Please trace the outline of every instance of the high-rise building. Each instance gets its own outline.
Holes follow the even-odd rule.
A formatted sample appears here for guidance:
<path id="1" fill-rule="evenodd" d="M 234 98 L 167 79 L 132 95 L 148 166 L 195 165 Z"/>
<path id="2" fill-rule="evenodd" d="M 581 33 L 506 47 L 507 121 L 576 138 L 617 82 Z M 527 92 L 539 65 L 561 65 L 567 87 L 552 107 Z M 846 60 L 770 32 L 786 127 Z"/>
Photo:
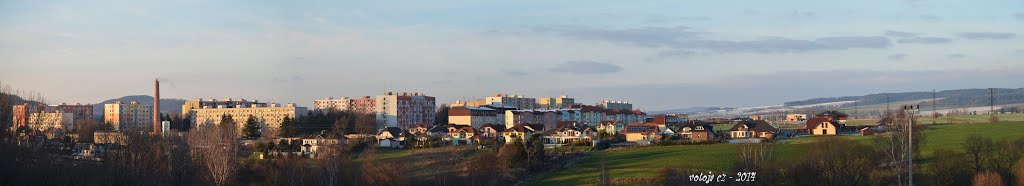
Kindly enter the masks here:
<path id="1" fill-rule="evenodd" d="M 345 97 L 340 97 L 336 99 L 332 97 L 328 97 L 328 98 L 320 100 L 314 100 L 313 107 L 315 111 L 343 111 L 351 109 L 353 103 L 351 98 Z"/>
<path id="2" fill-rule="evenodd" d="M 222 106 L 228 108 L 253 107 L 251 106 L 262 107 L 266 107 L 268 103 L 261 103 L 257 100 L 235 99 L 230 98 L 222 100 L 212 99 L 201 99 L 189 100 L 185 101 L 182 107 L 182 116 L 187 115 L 191 113 L 193 109 L 197 109 L 206 107 L 213 108 L 217 108 Z"/>
<path id="3" fill-rule="evenodd" d="M 606 109 L 621 110 L 632 110 L 632 104 L 628 103 L 630 102 L 605 100 L 596 104 L 596 106 Z"/>
<path id="4" fill-rule="evenodd" d="M 306 107 L 298 107 L 293 103 L 282 106 L 275 104 L 270 104 L 266 106 L 261 106 L 258 104 L 251 104 L 247 107 L 229 107 L 226 105 L 218 105 L 217 107 L 203 106 L 202 108 L 192 109 L 194 113 L 193 125 L 216 125 L 221 123 L 222 116 L 229 115 L 235 123 L 239 133 L 247 123 L 249 117 L 251 116 L 260 122 L 259 126 L 263 134 L 272 136 L 277 134 L 282 122 L 286 117 L 294 120 L 297 117 L 305 115 L 308 112 Z"/>
<path id="5" fill-rule="evenodd" d="M 128 104 L 126 104 L 121 101 L 117 101 L 113 104 L 104 104 L 104 122 L 112 125 L 113 129 L 117 131 L 140 131 L 147 130 L 152 125 L 153 111 L 153 106 L 149 105 L 143 105 L 133 101 Z"/>
<path id="6" fill-rule="evenodd" d="M 93 119 L 93 109 L 92 105 L 84 105 L 78 104 L 74 105 L 70 105 L 63 103 L 51 106 L 43 105 L 30 105 L 26 102 L 25 104 L 12 106 L 13 127 L 28 126 L 30 121 L 29 118 L 32 113 L 56 113 L 54 112 L 68 113 L 73 115 L 73 122 L 77 123 Z"/>
<path id="7" fill-rule="evenodd" d="M 376 98 L 368 96 L 363 96 L 365 97 L 353 99 L 351 103 L 352 103 L 351 108 L 354 111 L 360 113 L 374 113 L 376 112 L 377 100 Z"/>
<path id="8" fill-rule="evenodd" d="M 389 92 L 384 95 L 377 96 L 375 101 L 376 105 L 375 109 L 376 117 L 380 127 L 398 127 L 404 129 L 417 124 L 433 124 L 435 119 L 436 111 L 435 98 L 431 96 L 427 96 L 423 94 L 406 92 L 398 93 Z"/>
<path id="9" fill-rule="evenodd" d="M 568 108 L 575 103 L 574 98 L 570 98 L 566 95 L 563 95 L 559 97 L 553 97 L 555 98 L 549 97 L 541 98 L 537 99 L 538 109 L 564 109 Z"/>
<path id="10" fill-rule="evenodd" d="M 369 96 L 365 96 L 359 98 L 351 99 L 347 97 L 341 97 L 336 99 L 331 97 L 321 100 L 314 100 L 314 111 L 325 111 L 329 110 L 338 111 L 352 111 L 362 113 L 374 113 L 376 105 L 376 99 Z"/>
<path id="11" fill-rule="evenodd" d="M 486 103 L 490 105 L 503 106 L 508 106 L 515 107 L 521 109 L 537 109 L 537 100 L 534 98 L 529 98 L 522 95 L 497 94 L 496 95 L 487 97 L 485 99 Z"/>

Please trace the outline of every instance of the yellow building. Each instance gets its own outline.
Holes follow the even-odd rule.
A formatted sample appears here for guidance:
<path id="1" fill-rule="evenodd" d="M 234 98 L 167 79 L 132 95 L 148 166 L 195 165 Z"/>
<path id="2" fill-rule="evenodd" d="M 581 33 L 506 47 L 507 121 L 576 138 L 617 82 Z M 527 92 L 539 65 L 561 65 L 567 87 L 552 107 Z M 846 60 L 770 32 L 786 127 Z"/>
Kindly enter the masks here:
<path id="1" fill-rule="evenodd" d="M 153 124 L 153 107 L 150 105 L 143 105 L 133 101 L 128 104 L 124 104 L 122 101 L 118 101 L 113 104 L 104 104 L 104 122 L 111 125 L 115 131 L 126 131 L 149 130 Z"/>
<path id="2" fill-rule="evenodd" d="M 54 112 L 30 113 L 28 119 L 27 124 L 30 129 L 41 131 L 58 130 L 74 130 L 73 120 L 74 122 L 74 116 L 72 113 L 68 113 L 57 111 Z"/>
<path id="3" fill-rule="evenodd" d="M 834 121 L 823 118 L 813 118 L 808 121 L 807 128 L 812 135 L 837 135 L 838 130 L 843 126 Z"/>
<path id="4" fill-rule="evenodd" d="M 245 125 L 249 116 L 255 117 L 260 123 L 260 127 L 263 134 L 272 136 L 276 135 L 281 123 L 286 117 L 294 119 L 298 116 L 304 116 L 308 110 L 304 107 L 296 107 L 295 104 L 288 104 L 284 106 L 280 106 L 276 104 L 271 104 L 265 107 L 260 107 L 256 105 L 252 105 L 249 107 L 229 108 L 225 106 L 219 106 L 216 108 L 206 107 L 197 109 L 193 109 L 194 113 L 193 125 L 219 124 L 224 115 L 228 115 L 232 117 L 238 128 L 239 133 Z"/>
<path id="5" fill-rule="evenodd" d="M 575 104 L 574 99 L 575 98 L 570 98 L 566 95 L 561 95 L 563 96 L 552 98 L 541 98 L 537 99 L 538 105 L 540 109 L 565 109 L 570 108 L 571 105 Z"/>
<path id="6" fill-rule="evenodd" d="M 659 128 L 656 124 L 650 123 L 631 123 L 626 125 L 622 131 L 626 138 L 626 142 L 635 142 L 642 145 L 649 144 L 653 141 L 657 139 L 658 135 Z"/>

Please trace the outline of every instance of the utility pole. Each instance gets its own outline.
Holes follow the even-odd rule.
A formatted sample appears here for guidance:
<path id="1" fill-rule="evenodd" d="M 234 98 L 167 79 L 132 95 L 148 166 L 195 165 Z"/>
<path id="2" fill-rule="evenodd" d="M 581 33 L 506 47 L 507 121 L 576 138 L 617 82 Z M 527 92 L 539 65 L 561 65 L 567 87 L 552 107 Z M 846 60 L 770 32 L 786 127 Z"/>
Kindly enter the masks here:
<path id="1" fill-rule="evenodd" d="M 905 110 L 904 112 L 910 112 L 908 115 L 909 119 L 908 126 L 909 124 L 908 133 L 908 185 L 911 186 L 913 185 L 913 145 L 912 141 L 913 137 L 912 133 L 914 124 L 914 119 L 915 113 L 913 107 L 913 105 L 909 106 L 911 107 L 909 111 Z M 918 110 L 919 108 L 919 104 L 918 106 Z"/>
<path id="2" fill-rule="evenodd" d="M 938 116 L 937 108 L 936 95 L 936 91 L 937 90 L 933 89 L 932 110 L 932 113 L 933 117 L 932 124 L 935 124 L 935 119 L 937 119 L 939 115 Z"/>
<path id="3" fill-rule="evenodd" d="M 887 118 L 890 113 L 891 115 L 890 106 L 890 99 L 889 94 L 886 94 L 886 113 L 884 113 L 888 116 L 886 116 Z"/>
<path id="4" fill-rule="evenodd" d="M 854 108 L 855 112 L 853 118 L 853 119 L 857 119 L 857 117 L 859 114 L 859 101 L 861 100 L 858 100 L 853 103 L 855 103 L 855 107 Z"/>
<path id="5" fill-rule="evenodd" d="M 990 88 L 990 115 L 994 115 L 994 88 Z"/>

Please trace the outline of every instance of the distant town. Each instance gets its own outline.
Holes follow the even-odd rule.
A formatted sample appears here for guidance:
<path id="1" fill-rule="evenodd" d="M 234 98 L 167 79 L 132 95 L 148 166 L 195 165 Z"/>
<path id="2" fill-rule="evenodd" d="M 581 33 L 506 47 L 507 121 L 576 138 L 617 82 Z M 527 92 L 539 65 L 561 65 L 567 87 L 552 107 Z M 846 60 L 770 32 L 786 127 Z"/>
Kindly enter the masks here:
<path id="1" fill-rule="evenodd" d="M 438 104 L 433 96 L 418 92 L 387 92 L 376 96 L 328 97 L 311 101 L 312 108 L 303 107 L 296 103 L 278 104 L 238 98 L 184 100 L 180 112 L 161 112 L 160 81 L 154 81 L 153 105 L 119 100 L 102 105 L 103 113 L 94 113 L 94 105 L 60 103 L 53 105 L 22 99 L 6 90 L 3 101 L 10 117 L 6 141 L 10 148 L 51 153 L 55 166 L 88 167 L 124 166 L 136 161 L 188 161 L 188 166 L 166 165 L 166 173 L 180 174 L 172 179 L 162 179 L 156 183 L 210 183 L 218 185 L 243 183 L 278 184 L 288 180 L 264 178 L 266 169 L 257 167 L 273 165 L 274 169 L 297 168 L 318 174 L 348 170 L 348 175 L 316 176 L 299 180 L 337 179 L 374 185 L 446 185 L 445 182 L 471 185 L 484 184 L 548 184 L 540 176 L 550 177 L 574 169 L 572 164 L 595 163 L 592 156 L 608 156 L 617 152 L 646 153 L 658 147 L 708 149 L 693 153 L 690 158 L 704 157 L 712 160 L 714 148 L 736 149 L 735 160 L 719 160 L 726 162 L 737 162 L 734 173 L 715 175 L 694 174 L 693 169 L 662 169 L 653 180 L 612 179 L 604 159 L 600 160 L 599 179 L 573 183 L 625 184 L 754 182 L 794 183 L 766 177 L 782 176 L 783 172 L 766 171 L 763 166 L 776 166 L 775 149 L 811 148 L 808 157 L 820 153 L 839 153 L 858 148 L 884 149 L 863 152 L 889 156 L 880 162 L 899 162 L 915 167 L 907 156 L 923 147 L 920 140 L 951 133 L 926 134 L 928 123 L 945 122 L 949 124 L 974 123 L 965 119 L 987 114 L 992 116 L 976 122 L 993 124 L 1019 120 L 1021 109 L 1010 103 L 988 113 L 958 109 L 922 113 L 920 103 L 936 104 L 935 99 L 892 107 L 887 103 L 884 112 L 870 112 L 873 116 L 856 118 L 827 104 L 813 103 L 818 109 L 790 110 L 762 109 L 760 114 L 735 117 L 712 117 L 726 115 L 723 111 L 649 114 L 636 109 L 627 100 L 604 100 L 591 104 L 582 103 L 567 95 L 535 98 L 522 95 L 496 94 L 477 100 L 457 100 L 449 104 Z M 393 181 L 394 176 L 411 176 L 405 169 L 457 166 L 427 175 L 428 183 L 412 183 L 419 177 Z M 833 143 L 844 147 L 831 151 L 816 152 L 815 148 Z M 15 157 L 15 163 L 37 162 L 41 156 Z M 153 159 L 135 157 L 163 151 L 172 152 Z M 858 147 L 854 141 L 873 139 L 873 147 Z M 427 165 L 405 164 L 422 158 L 428 158 Z M 1021 140 L 1008 144 L 1016 150 Z M 476 175 L 481 167 L 491 173 Z M 1007 155 L 1022 157 L 1017 150 Z M 1002 156 L 988 155 L 992 162 Z M 979 170 L 988 167 L 986 163 L 976 166 Z M 126 179 L 128 183 L 139 183 L 137 179 Z M 177 169 L 201 171 L 184 173 Z M 676 150 L 656 154 L 686 152 Z M 877 183 L 893 181 L 881 178 Z M 989 153 L 1001 152 L 993 147 Z M 40 172 L 53 171 L 43 167 Z M 841 180 L 840 185 L 852 183 Z"/>

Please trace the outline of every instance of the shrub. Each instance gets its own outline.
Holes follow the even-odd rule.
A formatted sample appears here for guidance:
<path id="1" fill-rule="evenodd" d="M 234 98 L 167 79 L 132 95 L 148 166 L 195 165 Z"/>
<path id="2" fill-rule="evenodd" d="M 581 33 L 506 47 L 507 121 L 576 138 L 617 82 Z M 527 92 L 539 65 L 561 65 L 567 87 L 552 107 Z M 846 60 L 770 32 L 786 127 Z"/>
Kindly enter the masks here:
<path id="1" fill-rule="evenodd" d="M 930 164 L 934 177 L 932 180 L 934 185 L 966 185 L 970 184 L 970 179 L 971 171 L 966 154 L 946 149 L 939 149 L 934 152 L 935 156 L 934 163 Z"/>
<path id="2" fill-rule="evenodd" d="M 973 182 L 973 186 L 993 186 L 1004 185 L 1003 182 L 1002 178 L 998 173 L 986 171 L 987 172 L 981 172 L 975 175 Z"/>

